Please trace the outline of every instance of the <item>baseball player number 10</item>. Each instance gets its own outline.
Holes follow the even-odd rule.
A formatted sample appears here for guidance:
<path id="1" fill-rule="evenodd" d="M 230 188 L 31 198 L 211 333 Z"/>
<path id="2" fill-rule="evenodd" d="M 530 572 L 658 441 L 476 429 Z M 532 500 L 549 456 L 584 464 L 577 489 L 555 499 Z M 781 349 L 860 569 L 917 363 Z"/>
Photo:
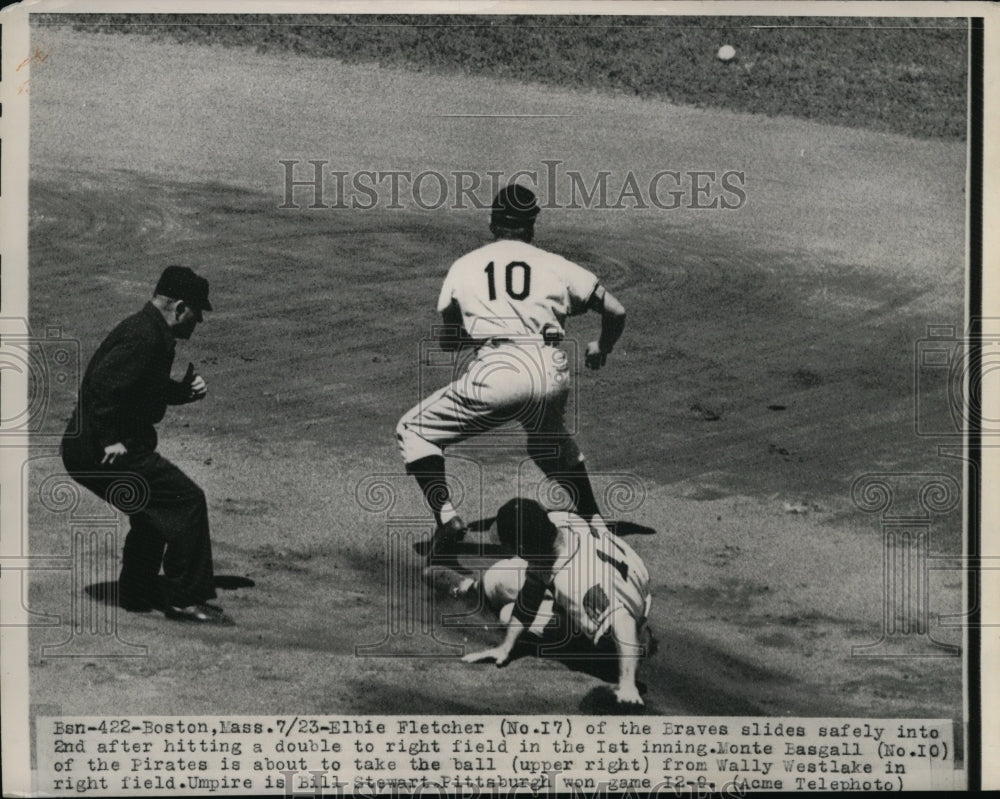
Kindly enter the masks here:
<path id="1" fill-rule="evenodd" d="M 526 262 L 514 261 L 507 264 L 505 272 L 505 286 L 507 294 L 514 300 L 523 300 L 530 294 L 530 286 L 531 268 Z M 494 275 L 494 263 L 490 262 L 485 269 L 488 279 L 489 300 L 493 301 L 497 299 Z M 520 269 L 520 278 L 521 288 L 518 292 L 514 290 L 514 268 Z"/>

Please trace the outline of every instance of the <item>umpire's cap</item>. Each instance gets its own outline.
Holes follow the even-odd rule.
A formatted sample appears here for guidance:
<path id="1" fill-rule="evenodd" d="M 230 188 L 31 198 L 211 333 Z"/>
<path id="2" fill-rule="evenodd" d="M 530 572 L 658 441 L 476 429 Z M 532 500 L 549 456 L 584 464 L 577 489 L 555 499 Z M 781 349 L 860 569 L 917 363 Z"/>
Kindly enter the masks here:
<path id="1" fill-rule="evenodd" d="M 498 511 L 496 519 L 498 536 L 505 551 L 523 556 L 548 554 L 552 551 L 556 530 L 549 518 L 547 511 L 538 503 L 528 499 L 516 498 L 508 501 Z"/>
<path id="2" fill-rule="evenodd" d="M 183 266 L 171 265 L 165 268 L 155 288 L 155 294 L 178 300 L 182 300 L 198 310 L 211 311 L 212 307 L 208 299 L 209 289 L 209 283 L 206 279 L 196 274 L 191 268 Z"/>
<path id="3" fill-rule="evenodd" d="M 532 226 L 540 210 L 534 192 L 518 184 L 512 183 L 499 191 L 492 202 L 491 225 L 509 228 L 523 228 Z"/>

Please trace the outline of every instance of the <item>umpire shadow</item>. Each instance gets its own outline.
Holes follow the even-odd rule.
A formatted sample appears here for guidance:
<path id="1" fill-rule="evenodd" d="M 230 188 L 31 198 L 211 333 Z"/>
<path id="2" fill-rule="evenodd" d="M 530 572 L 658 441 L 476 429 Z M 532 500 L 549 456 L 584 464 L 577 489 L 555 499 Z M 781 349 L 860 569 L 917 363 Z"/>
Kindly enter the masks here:
<path id="1" fill-rule="evenodd" d="M 248 588 L 255 587 L 256 583 L 253 579 L 244 576 L 228 575 L 214 575 L 214 584 L 217 589 L 226 590 L 236 590 L 242 588 Z"/>
<path id="2" fill-rule="evenodd" d="M 118 594 L 118 580 L 90 584 L 83 589 L 87 595 L 101 603 L 109 605 L 117 604 Z M 248 577 L 232 575 L 215 575 L 214 584 L 217 589 L 226 590 L 234 590 L 255 587 L 255 581 Z"/>
<path id="3" fill-rule="evenodd" d="M 108 582 L 95 583 L 87 586 L 83 589 L 87 595 L 101 603 L 110 605 L 117 604 L 118 589 L 118 585 L 117 581 L 106 581 Z"/>

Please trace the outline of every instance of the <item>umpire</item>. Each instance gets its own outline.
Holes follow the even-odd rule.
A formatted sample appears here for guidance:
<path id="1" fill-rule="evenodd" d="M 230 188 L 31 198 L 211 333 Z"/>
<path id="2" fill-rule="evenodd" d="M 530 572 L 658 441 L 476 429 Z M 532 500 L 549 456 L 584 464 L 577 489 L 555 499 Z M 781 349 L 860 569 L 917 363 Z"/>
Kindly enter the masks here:
<path id="1" fill-rule="evenodd" d="M 202 489 L 174 465 L 156 452 L 158 438 L 154 425 L 163 419 L 167 406 L 198 401 L 206 396 L 206 384 L 190 364 L 183 381 L 170 379 L 176 340 L 190 338 L 204 311 L 211 311 L 208 281 L 185 266 L 168 266 L 161 275 L 152 298 L 141 310 L 123 321 L 107 336 L 91 360 L 84 375 L 77 404 L 61 447 L 64 467 L 77 482 L 130 516 L 130 529 L 125 540 L 118 589 L 118 605 L 131 612 L 163 611 L 168 617 L 204 624 L 231 624 L 231 620 L 217 607 L 206 603 L 216 596 L 206 500 Z M 123 505 L 113 487 L 126 474 L 136 476 L 147 499 L 140 509 Z"/>

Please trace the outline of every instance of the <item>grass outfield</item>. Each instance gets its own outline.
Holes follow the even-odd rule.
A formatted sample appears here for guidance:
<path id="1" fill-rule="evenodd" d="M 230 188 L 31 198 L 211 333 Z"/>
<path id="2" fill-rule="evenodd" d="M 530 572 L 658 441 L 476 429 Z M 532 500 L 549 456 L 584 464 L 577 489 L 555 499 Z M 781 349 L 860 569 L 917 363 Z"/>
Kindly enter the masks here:
<path id="1" fill-rule="evenodd" d="M 283 52 L 346 61 L 487 76 L 576 89 L 592 89 L 667 100 L 674 103 L 794 117 L 927 138 L 964 139 L 966 129 L 967 25 L 957 19 L 715 17 L 343 15 L 103 15 L 33 16 L 35 24 L 68 25 L 89 32 L 138 34 L 179 42 L 254 48 L 259 52 Z M 722 44 L 735 46 L 737 58 L 725 64 L 714 56 Z"/>

